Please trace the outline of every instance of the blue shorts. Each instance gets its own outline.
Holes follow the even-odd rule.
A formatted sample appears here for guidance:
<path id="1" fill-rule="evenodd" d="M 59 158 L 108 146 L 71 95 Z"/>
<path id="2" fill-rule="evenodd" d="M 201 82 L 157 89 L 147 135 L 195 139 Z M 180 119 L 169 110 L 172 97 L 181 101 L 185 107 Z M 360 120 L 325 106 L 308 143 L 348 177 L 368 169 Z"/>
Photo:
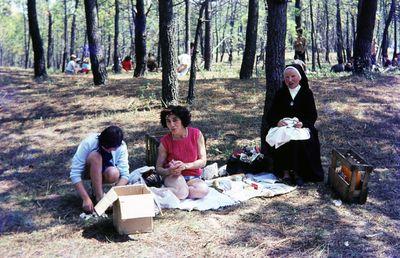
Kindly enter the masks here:
<path id="1" fill-rule="evenodd" d="M 102 159 L 102 173 L 104 173 L 107 168 L 110 167 L 114 166 L 112 162 L 112 160 L 113 158 L 111 153 L 104 151 L 100 146 L 98 152 L 101 155 Z"/>
<path id="2" fill-rule="evenodd" d="M 183 176 L 186 182 L 187 182 L 193 179 L 201 179 L 201 177 L 199 176 Z"/>
<path id="3" fill-rule="evenodd" d="M 114 167 L 114 166 L 112 162 L 112 154 L 99 149 L 99 150 L 96 151 L 101 155 L 102 159 L 102 173 L 104 173 L 107 168 L 110 167 Z M 88 180 L 86 179 L 90 179 L 90 169 L 88 165 L 89 164 L 86 164 L 84 173 L 83 174 L 83 179 Z"/>

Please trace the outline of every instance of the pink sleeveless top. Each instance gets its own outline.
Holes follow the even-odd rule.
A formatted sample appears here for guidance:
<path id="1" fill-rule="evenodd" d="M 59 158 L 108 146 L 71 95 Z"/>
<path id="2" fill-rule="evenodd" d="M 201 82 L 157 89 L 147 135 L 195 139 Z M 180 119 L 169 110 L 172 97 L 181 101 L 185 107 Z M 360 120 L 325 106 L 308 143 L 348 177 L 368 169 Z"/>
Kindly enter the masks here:
<path id="1" fill-rule="evenodd" d="M 181 161 L 185 163 L 193 162 L 199 159 L 198 145 L 198 141 L 200 133 L 199 129 L 190 127 L 187 127 L 188 131 L 188 135 L 184 138 L 180 139 L 173 139 L 171 133 L 164 135 L 160 140 L 167 152 L 167 157 L 163 167 L 166 167 L 169 162 L 173 160 L 177 160 Z M 182 171 L 182 176 L 200 176 L 202 172 L 201 173 L 201 169 L 189 169 Z"/>

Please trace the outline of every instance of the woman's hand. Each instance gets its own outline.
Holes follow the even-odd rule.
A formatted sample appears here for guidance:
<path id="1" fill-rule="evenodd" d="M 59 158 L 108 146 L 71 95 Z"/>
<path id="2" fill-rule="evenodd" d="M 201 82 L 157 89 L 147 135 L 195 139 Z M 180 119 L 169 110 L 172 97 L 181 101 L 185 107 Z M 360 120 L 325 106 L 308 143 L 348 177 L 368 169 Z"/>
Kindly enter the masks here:
<path id="1" fill-rule="evenodd" d="M 280 120 L 277 125 L 278 127 L 287 126 L 288 125 L 285 121 L 281 120 Z"/>
<path id="2" fill-rule="evenodd" d="M 295 128 L 302 128 L 303 127 L 303 123 L 299 121 L 295 124 Z"/>
<path id="3" fill-rule="evenodd" d="M 173 160 L 168 164 L 169 166 L 169 173 L 172 175 L 181 175 L 182 171 L 187 169 L 187 165 L 181 161 L 177 161 Z"/>

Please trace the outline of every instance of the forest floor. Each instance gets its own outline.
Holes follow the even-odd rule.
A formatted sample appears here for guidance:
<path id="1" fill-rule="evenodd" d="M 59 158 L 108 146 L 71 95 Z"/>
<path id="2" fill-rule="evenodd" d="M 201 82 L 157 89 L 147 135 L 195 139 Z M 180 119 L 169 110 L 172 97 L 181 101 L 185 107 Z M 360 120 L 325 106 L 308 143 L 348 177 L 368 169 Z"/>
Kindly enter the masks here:
<path id="1" fill-rule="evenodd" d="M 150 257 L 225 256 L 275 256 L 288 257 L 365 256 L 400 257 L 400 158 L 400 75 L 375 76 L 369 80 L 352 77 L 348 74 L 312 79 L 310 84 L 315 96 L 319 117 L 316 127 L 319 129 L 323 164 L 326 175 L 330 161 L 330 153 L 333 148 L 353 148 L 376 168 L 369 181 L 369 193 L 366 205 L 344 204 L 337 206 L 333 203 L 335 196 L 327 185 L 323 183 L 305 185 L 288 194 L 271 198 L 255 198 L 236 206 L 214 211 L 199 211 L 164 210 L 164 215 L 154 218 L 154 233 L 138 234 L 130 238 L 118 235 L 113 228 L 111 219 L 100 221 L 84 221 L 79 218 L 81 204 L 68 178 L 70 161 L 80 141 L 90 132 L 97 132 L 111 123 L 120 125 L 124 130 L 129 149 L 131 170 L 145 164 L 145 133 L 161 129 L 159 121 L 161 87 L 160 74 L 149 74 L 146 79 L 132 79 L 131 74 L 111 75 L 107 86 L 92 86 L 91 76 L 67 76 L 53 73 L 48 81 L 40 83 L 32 80 L 32 71 L 4 68 L 0 68 L 0 257 L 22 256 L 26 257 L 49 256 L 77 257 L 100 256 Z M 218 72 L 199 72 L 195 103 L 192 108 L 193 125 L 201 129 L 207 138 L 208 163 L 217 162 L 222 166 L 234 149 L 246 145 L 259 145 L 259 133 L 265 93 L 265 79 L 240 80 L 229 74 L 223 77 Z M 186 99 L 187 78 L 181 84 L 180 98 Z"/>

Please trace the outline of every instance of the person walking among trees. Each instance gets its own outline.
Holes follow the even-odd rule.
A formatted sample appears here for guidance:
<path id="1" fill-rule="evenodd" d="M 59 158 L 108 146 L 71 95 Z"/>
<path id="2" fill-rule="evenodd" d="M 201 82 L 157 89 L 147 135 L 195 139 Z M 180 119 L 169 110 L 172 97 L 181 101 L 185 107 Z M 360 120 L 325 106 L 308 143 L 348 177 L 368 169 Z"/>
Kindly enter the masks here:
<path id="1" fill-rule="evenodd" d="M 117 186 L 126 185 L 128 182 L 129 171 L 127 146 L 123 140 L 123 132 L 118 126 L 109 126 L 99 134 L 91 134 L 81 142 L 72 160 L 70 178 L 83 202 L 82 207 L 85 212 L 94 212 L 94 204 L 101 200 L 104 194 L 103 189 L 103 183 L 117 183 Z M 82 179 L 90 179 L 94 193 L 93 200 L 91 198 L 85 188 Z"/>
<path id="2" fill-rule="evenodd" d="M 295 60 L 298 59 L 303 61 L 304 63 L 305 61 L 306 41 L 305 37 L 303 35 L 303 30 L 300 28 L 298 28 L 297 31 L 297 37 L 294 43 L 294 47 L 295 53 L 294 58 Z"/>

